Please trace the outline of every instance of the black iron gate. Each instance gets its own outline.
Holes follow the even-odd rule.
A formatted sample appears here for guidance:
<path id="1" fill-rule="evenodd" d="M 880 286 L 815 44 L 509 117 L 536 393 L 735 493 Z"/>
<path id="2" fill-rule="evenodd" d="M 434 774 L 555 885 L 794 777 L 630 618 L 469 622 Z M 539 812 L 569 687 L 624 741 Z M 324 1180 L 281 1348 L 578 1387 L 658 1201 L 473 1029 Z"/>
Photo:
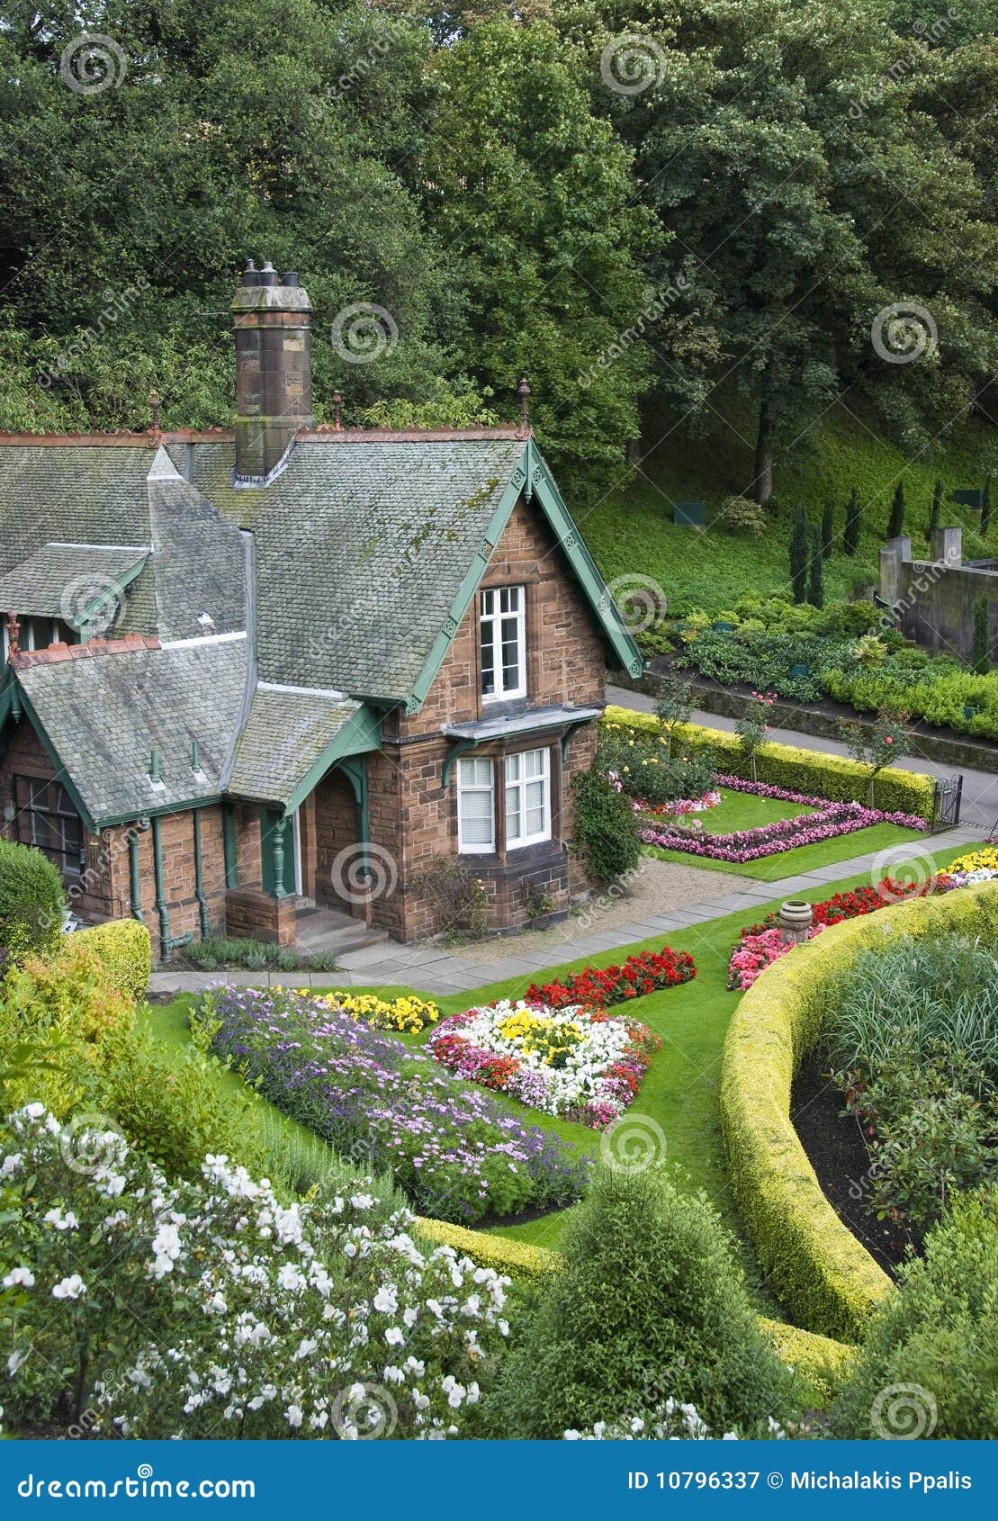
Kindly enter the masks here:
<path id="1" fill-rule="evenodd" d="M 962 773 L 943 779 L 936 779 L 935 786 L 932 822 L 931 826 L 933 830 L 940 830 L 958 825 L 960 819 L 963 779 Z"/>

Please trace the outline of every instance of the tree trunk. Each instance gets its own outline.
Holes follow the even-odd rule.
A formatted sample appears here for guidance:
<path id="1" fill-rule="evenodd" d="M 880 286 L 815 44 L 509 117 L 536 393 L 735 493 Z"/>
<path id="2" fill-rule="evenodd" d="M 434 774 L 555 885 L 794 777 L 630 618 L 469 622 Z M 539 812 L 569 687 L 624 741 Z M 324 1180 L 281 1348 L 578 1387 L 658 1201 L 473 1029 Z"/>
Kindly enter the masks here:
<path id="1" fill-rule="evenodd" d="M 771 498 L 773 487 L 772 433 L 772 414 L 771 403 L 768 395 L 764 395 L 760 403 L 755 458 L 755 478 L 753 486 L 753 496 L 758 505 L 765 506 Z"/>

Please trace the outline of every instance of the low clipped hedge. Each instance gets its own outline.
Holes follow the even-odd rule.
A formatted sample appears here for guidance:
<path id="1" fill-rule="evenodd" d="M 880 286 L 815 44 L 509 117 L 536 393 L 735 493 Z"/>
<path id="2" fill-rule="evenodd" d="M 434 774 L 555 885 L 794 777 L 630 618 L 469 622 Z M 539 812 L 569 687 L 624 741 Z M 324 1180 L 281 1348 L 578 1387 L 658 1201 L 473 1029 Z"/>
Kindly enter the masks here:
<path id="1" fill-rule="evenodd" d="M 26 955 L 52 951 L 58 943 L 66 911 L 66 898 L 59 871 L 39 850 L 0 837 L 0 968 L 9 963 L 17 963 Z"/>
<path id="2" fill-rule="evenodd" d="M 739 1002 L 726 1037 L 722 1061 L 721 1114 L 733 1192 L 758 1260 L 774 1291 L 797 1322 L 813 1331 L 847 1342 L 859 1339 L 868 1316 L 892 1291 L 891 1281 L 836 1214 L 822 1190 L 790 1119 L 791 1087 L 796 1068 L 818 1040 L 837 989 L 859 953 L 881 948 L 892 938 L 942 931 L 967 932 L 989 944 L 998 944 L 998 884 L 988 883 L 945 895 L 909 901 L 872 916 L 859 917 L 834 926 L 769 967 Z"/>
<path id="3" fill-rule="evenodd" d="M 760 1329 L 783 1362 L 790 1366 L 810 1384 L 819 1403 L 828 1404 L 835 1398 L 850 1372 L 857 1354 L 856 1347 L 765 1317 L 760 1317 Z M 563 1259 L 557 1251 L 420 1216 L 416 1222 L 420 1235 L 433 1242 L 450 1246 L 473 1259 L 477 1264 L 514 1277 L 534 1277 L 557 1270 Z"/>
<path id="4" fill-rule="evenodd" d="M 109 984 L 134 1000 L 142 999 L 146 991 L 151 973 L 151 944 L 149 930 L 133 918 L 111 921 L 74 933 L 70 938 L 71 944 L 81 946 L 97 954 Z"/>
<path id="5" fill-rule="evenodd" d="M 767 741 L 756 752 L 756 778 L 762 783 L 837 801 L 866 801 L 869 795 L 870 767 L 852 759 Z M 874 807 L 886 812 L 903 812 L 932 820 L 935 787 L 933 777 L 892 767 L 883 769 L 875 780 Z M 675 727 L 674 736 L 679 745 L 694 753 L 713 749 L 719 772 L 750 779 L 752 766 L 743 754 L 736 734 L 686 723 Z M 633 731 L 636 735 L 661 734 L 661 726 L 654 715 L 611 705 L 606 708 L 601 722 L 618 724 Z"/>

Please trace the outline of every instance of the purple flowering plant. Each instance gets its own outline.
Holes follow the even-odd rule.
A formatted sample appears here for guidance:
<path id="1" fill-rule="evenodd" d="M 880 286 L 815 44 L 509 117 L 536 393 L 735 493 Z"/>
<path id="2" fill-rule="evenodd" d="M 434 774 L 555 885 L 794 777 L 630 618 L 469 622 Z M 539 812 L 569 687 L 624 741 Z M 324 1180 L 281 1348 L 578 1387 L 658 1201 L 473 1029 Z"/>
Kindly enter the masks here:
<path id="1" fill-rule="evenodd" d="M 253 1083 L 272 1104 L 328 1141 L 342 1155 L 377 1172 L 391 1174 L 420 1213 L 463 1223 L 566 1206 L 582 1196 L 592 1165 L 569 1144 L 517 1116 L 508 1102 L 453 1076 L 426 1054 L 316 998 L 288 990 L 229 988 L 212 992 L 197 1014 L 211 1034 L 214 1050 Z"/>

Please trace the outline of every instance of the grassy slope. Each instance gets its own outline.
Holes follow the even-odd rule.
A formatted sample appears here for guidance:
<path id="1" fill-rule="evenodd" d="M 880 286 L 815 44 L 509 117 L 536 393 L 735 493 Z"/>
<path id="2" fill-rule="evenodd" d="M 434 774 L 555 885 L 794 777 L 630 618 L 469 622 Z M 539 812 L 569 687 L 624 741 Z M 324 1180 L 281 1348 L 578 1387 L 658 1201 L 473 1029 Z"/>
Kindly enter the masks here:
<path id="1" fill-rule="evenodd" d="M 679 613 L 698 607 L 714 613 L 729 608 L 748 589 L 761 592 L 789 590 L 788 549 L 791 516 L 796 499 L 805 502 L 813 522 L 819 521 L 825 497 L 836 502 L 836 531 L 841 534 L 845 503 L 854 485 L 866 505 L 860 553 L 851 561 L 838 552 L 825 565 L 826 600 L 843 597 L 877 580 L 877 556 L 897 480 L 904 479 L 907 505 L 906 531 L 912 535 L 915 554 L 926 553 L 925 531 L 935 479 L 942 479 L 947 492 L 957 487 L 981 487 L 986 470 L 984 429 L 969 425 L 942 448 L 911 459 L 837 407 L 785 460 L 777 461 L 775 479 L 776 518 L 765 538 L 757 542 L 711 532 L 702 540 L 696 531 L 672 525 L 675 501 L 704 501 L 709 514 L 729 496 L 745 491 L 753 477 L 751 427 L 737 398 L 725 398 L 722 409 L 734 428 L 719 422 L 703 439 L 690 439 L 680 426 L 670 433 L 669 419 L 649 425 L 649 437 L 663 440 L 643 463 L 648 482 L 621 489 L 578 516 L 589 545 L 606 579 L 639 572 L 658 581 L 668 596 L 670 612 Z M 987 552 L 972 529 L 980 514 L 946 503 L 942 522 L 963 524 L 966 559 L 977 558 Z"/>
<path id="2" fill-rule="evenodd" d="M 683 987 L 651 995 L 633 1005 L 635 1014 L 662 1036 L 663 1050 L 654 1060 L 629 1115 L 649 1115 L 665 1132 L 668 1158 L 683 1166 L 693 1187 L 705 1189 L 737 1236 L 738 1221 L 728 1187 L 720 1127 L 718 1092 L 721 1052 L 728 1023 L 739 996 L 725 989 L 729 952 L 742 926 L 780 903 L 778 898 L 769 905 L 763 904 L 668 936 L 671 947 L 693 953 L 699 976 Z M 150 1008 L 147 1017 L 154 1034 L 179 1053 L 186 1039 L 186 1013 L 191 1000 L 184 995 L 167 1006 Z M 520 1225 L 496 1228 L 496 1233 L 547 1246 L 558 1246 L 569 1211 Z M 569 1140 L 591 1155 L 599 1152 L 601 1136 L 586 1128 L 527 1110 L 524 1117 Z M 661 948 L 660 937 L 550 969 L 550 975 L 560 975 L 587 965 L 608 965 L 637 950 Z M 503 981 L 478 990 L 474 996 L 478 1003 L 522 995 L 527 984 L 523 978 Z M 438 1000 L 442 1013 L 447 1014 L 469 1007 L 469 995 L 457 994 Z M 868 876 L 853 876 L 830 885 L 818 898 L 869 880 Z M 275 1125 L 288 1133 L 308 1134 L 274 1110 Z M 936 865 L 945 866 L 954 854 L 952 847 L 936 850 Z M 369 989 L 383 997 L 409 993 L 411 988 Z M 239 1080 L 230 1074 L 221 1074 L 220 1082 L 237 1085 Z M 904 876 L 903 863 L 894 867 L 894 875 Z"/>

